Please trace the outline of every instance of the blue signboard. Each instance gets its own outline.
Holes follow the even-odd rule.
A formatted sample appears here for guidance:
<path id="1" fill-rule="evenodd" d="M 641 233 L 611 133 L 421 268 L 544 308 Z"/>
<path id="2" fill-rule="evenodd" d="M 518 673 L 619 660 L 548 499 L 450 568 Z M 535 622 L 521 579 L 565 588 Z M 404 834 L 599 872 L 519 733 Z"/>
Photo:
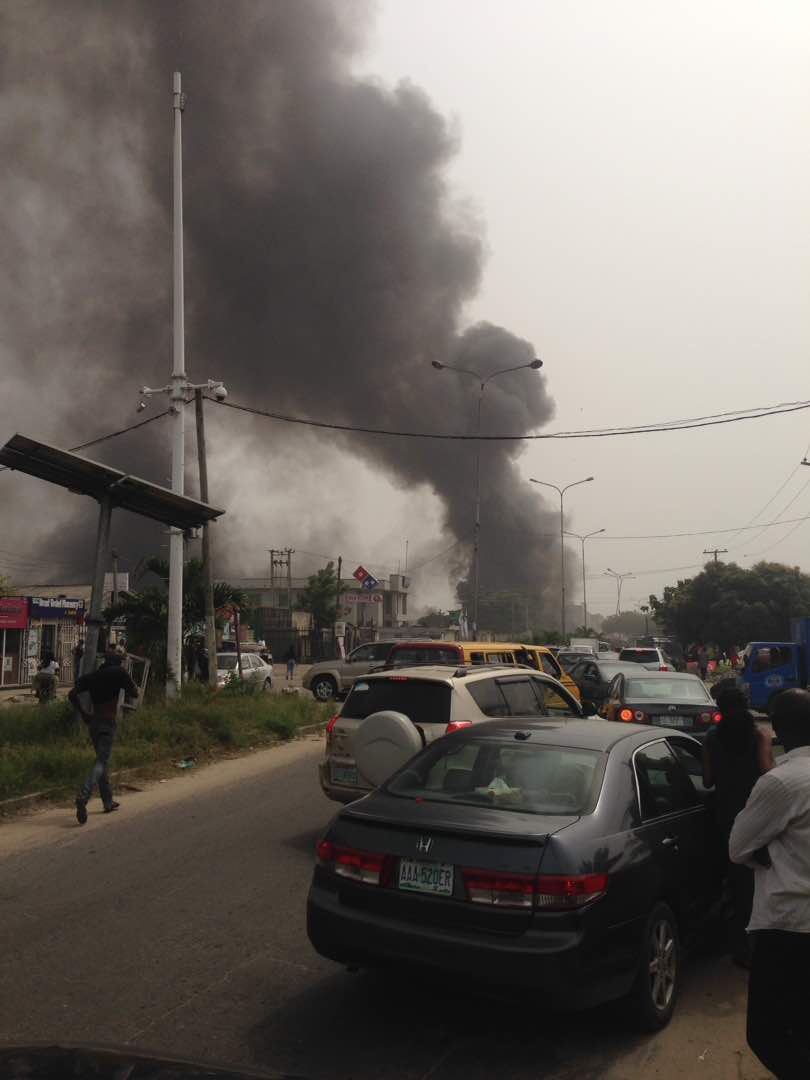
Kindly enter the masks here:
<path id="1" fill-rule="evenodd" d="M 368 574 L 362 581 L 361 587 L 367 591 L 371 592 L 376 589 L 379 583 L 371 574 Z"/>

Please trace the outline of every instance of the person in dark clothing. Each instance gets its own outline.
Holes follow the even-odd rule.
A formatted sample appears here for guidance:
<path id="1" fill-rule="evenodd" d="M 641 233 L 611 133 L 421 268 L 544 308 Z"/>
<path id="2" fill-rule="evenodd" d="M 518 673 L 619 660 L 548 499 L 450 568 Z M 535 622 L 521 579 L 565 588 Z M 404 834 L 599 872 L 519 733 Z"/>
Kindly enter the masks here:
<path id="1" fill-rule="evenodd" d="M 294 643 L 291 643 L 284 657 L 286 664 L 286 680 L 289 681 L 294 678 L 297 660 L 297 655 Z"/>
<path id="2" fill-rule="evenodd" d="M 80 640 L 72 650 L 74 683 L 79 679 L 81 671 L 82 660 L 84 655 L 84 648 L 83 644 Z"/>
<path id="3" fill-rule="evenodd" d="M 76 800 L 76 815 L 80 826 L 87 822 L 87 804 L 97 783 L 106 814 L 118 809 L 119 805 L 113 798 L 108 776 L 108 767 L 115 735 L 119 697 L 122 690 L 127 697 L 138 697 L 138 689 L 129 675 L 121 666 L 122 655 L 109 651 L 102 666 L 96 671 L 80 677 L 68 695 L 69 700 L 79 712 L 87 724 L 96 755 L 96 760 Z M 85 693 L 89 695 L 93 711 L 86 710 L 80 695 Z"/>
<path id="4" fill-rule="evenodd" d="M 722 839 L 724 855 L 728 860 L 728 841 L 735 818 L 745 805 L 758 778 L 773 767 L 772 741 L 765 731 L 758 726 L 748 708 L 745 696 L 739 688 L 727 684 L 715 697 L 722 718 L 707 734 L 703 749 L 703 777 L 705 787 L 715 787 L 715 809 L 717 825 Z M 753 872 L 750 868 L 729 861 L 727 874 L 733 909 L 730 931 L 733 962 L 745 967 L 749 967 L 749 953 L 746 929 L 751 913 L 754 884 Z"/>

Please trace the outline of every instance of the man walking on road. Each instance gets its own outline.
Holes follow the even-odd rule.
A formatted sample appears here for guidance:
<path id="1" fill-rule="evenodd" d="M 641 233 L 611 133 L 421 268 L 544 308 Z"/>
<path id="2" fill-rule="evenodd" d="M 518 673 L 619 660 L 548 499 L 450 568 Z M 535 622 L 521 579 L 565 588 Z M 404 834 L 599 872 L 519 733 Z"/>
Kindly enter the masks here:
<path id="1" fill-rule="evenodd" d="M 138 689 L 129 675 L 121 668 L 122 656 L 114 652 L 107 652 L 102 666 L 97 671 L 81 676 L 67 697 L 88 725 L 90 735 L 96 755 L 96 760 L 76 800 L 76 816 L 80 826 L 87 822 L 87 804 L 97 783 L 106 814 L 115 810 L 120 806 L 113 799 L 107 771 L 115 735 L 119 697 L 122 690 L 127 697 L 138 697 Z M 82 703 L 80 695 L 88 693 L 92 704 L 92 711 L 87 711 Z"/>
<path id="2" fill-rule="evenodd" d="M 755 882 L 752 916 L 748 928 L 754 939 L 748 999 L 747 1038 L 752 1051 L 781 1080 L 806 1080 L 810 1075 L 810 1034 L 805 1013 L 806 974 L 810 966 L 810 692 L 793 688 L 775 698 L 772 723 L 785 754 L 755 784 L 746 805 L 736 818 L 730 837 L 729 850 L 731 860 L 754 868 Z M 766 847 L 768 859 L 756 854 Z"/>

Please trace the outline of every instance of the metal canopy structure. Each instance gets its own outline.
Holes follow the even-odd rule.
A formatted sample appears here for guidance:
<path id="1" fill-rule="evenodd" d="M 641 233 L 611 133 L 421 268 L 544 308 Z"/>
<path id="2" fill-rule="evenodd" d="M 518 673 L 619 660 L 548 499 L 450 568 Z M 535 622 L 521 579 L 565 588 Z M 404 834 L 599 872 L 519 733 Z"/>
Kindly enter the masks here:
<path id="1" fill-rule="evenodd" d="M 124 509 L 185 531 L 219 517 L 224 511 L 139 478 L 16 433 L 0 450 L 0 464 L 61 486 L 73 492 L 90 496 L 100 501 L 109 498 L 113 507 Z"/>
<path id="2" fill-rule="evenodd" d="M 221 515 L 224 511 L 139 478 L 16 433 L 0 450 L 0 464 L 95 499 L 100 503 L 90 610 L 85 622 L 87 627 L 82 675 L 95 669 L 99 632 L 104 621 L 102 615 L 104 574 L 109 555 L 111 516 L 113 508 L 124 509 L 164 524 L 180 533 L 212 521 Z"/>

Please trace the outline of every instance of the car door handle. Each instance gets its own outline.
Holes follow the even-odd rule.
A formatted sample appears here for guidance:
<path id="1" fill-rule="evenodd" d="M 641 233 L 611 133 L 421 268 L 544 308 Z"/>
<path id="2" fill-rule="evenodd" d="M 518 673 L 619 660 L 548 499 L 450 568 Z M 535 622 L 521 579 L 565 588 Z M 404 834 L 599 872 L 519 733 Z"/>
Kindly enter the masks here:
<path id="1" fill-rule="evenodd" d="M 668 836 L 661 841 L 661 847 L 670 848 L 677 850 L 678 846 L 678 840 L 676 837 Z"/>

